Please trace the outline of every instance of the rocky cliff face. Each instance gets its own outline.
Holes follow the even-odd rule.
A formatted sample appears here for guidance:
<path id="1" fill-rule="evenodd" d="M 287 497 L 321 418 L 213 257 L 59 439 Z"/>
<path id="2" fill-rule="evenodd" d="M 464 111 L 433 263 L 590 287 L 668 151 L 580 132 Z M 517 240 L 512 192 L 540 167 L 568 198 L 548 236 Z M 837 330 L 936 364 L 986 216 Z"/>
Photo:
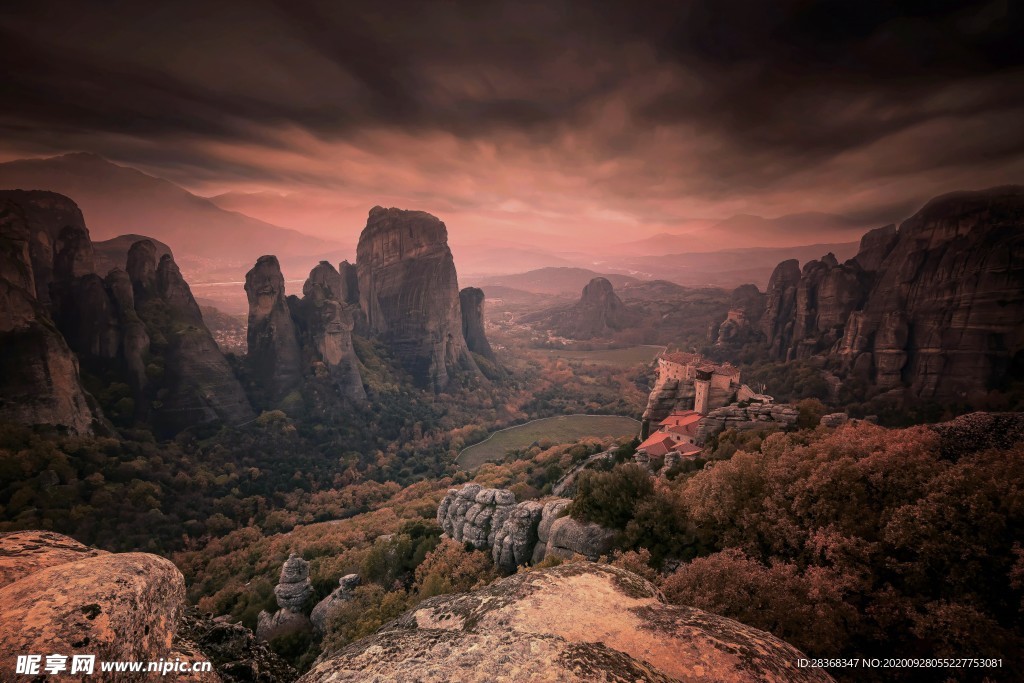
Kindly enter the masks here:
<path id="1" fill-rule="evenodd" d="M 245 289 L 249 303 L 248 328 L 248 361 L 255 377 L 267 390 L 271 401 L 278 401 L 297 387 L 301 378 L 301 356 L 298 338 L 286 298 L 284 278 L 281 272 L 279 262 L 275 256 L 261 256 L 246 276 Z"/>
<path id="2" fill-rule="evenodd" d="M 795 315 L 796 292 L 801 274 L 798 261 L 793 259 L 784 261 L 778 265 L 770 278 L 766 293 L 765 309 L 761 322 L 761 330 L 769 346 L 771 355 L 776 358 L 784 356 L 792 341 Z"/>
<path id="3" fill-rule="evenodd" d="M 857 376 L 882 389 L 908 388 L 915 397 L 944 400 L 964 398 L 974 391 L 998 388 L 1024 372 L 1024 306 L 1024 188 L 1008 187 L 979 192 L 956 193 L 934 199 L 897 229 L 888 225 L 865 234 L 857 257 L 840 265 L 831 255 L 807 263 L 800 273 L 795 260 L 781 263 L 771 278 L 761 328 L 772 355 L 784 361 L 826 352 L 841 361 L 847 376 Z"/>
<path id="4" fill-rule="evenodd" d="M 920 397 L 942 399 L 962 397 L 972 390 L 999 387 L 1013 375 L 1024 371 L 1024 263 L 1024 187 L 1009 187 L 980 192 L 955 193 L 932 200 L 921 211 L 903 223 L 887 254 L 880 261 L 873 287 L 855 321 L 847 330 L 836 352 L 852 371 L 864 374 L 883 388 L 905 385 Z"/>
<path id="5" fill-rule="evenodd" d="M 0 275 L 12 304 L 4 326 L 11 335 L 3 362 L 11 364 L 1 383 L 6 414 L 19 422 L 61 424 L 75 431 L 90 431 L 96 425 L 110 429 L 94 401 L 80 389 L 79 368 L 130 386 L 134 406 L 118 419 L 150 423 L 166 436 L 192 424 L 218 419 L 232 424 L 253 418 L 246 396 L 212 339 L 188 287 L 169 253 L 157 261 L 157 249 L 148 239 L 137 242 L 128 250 L 124 270 L 115 267 L 103 277 L 96 273 L 94 249 L 80 213 L 69 199 L 50 193 L 0 192 L 4 248 L 0 257 Z M 154 378 L 147 377 L 147 364 L 154 369 Z"/>
<path id="6" fill-rule="evenodd" d="M 731 683 L 762 681 L 777 683 L 823 682 L 833 680 L 821 669 L 797 667 L 801 653 L 776 637 L 731 620 L 691 608 L 669 605 L 653 585 L 624 569 L 588 563 L 569 563 L 556 567 L 516 574 L 471 593 L 430 598 L 369 637 L 334 653 L 326 653 L 300 681 L 307 683 L 323 681 L 412 680 L 438 683 L 453 680 L 483 683 L 497 680 L 551 682 L 634 681 L 666 683 L 674 681 Z"/>
<path id="7" fill-rule="evenodd" d="M 133 282 L 139 318 L 145 323 L 151 339 L 150 352 L 163 360 L 163 375 L 159 382 L 158 400 L 153 406 L 153 422 L 158 432 L 168 435 L 195 424 L 219 420 L 234 425 L 253 419 L 254 415 L 247 396 L 203 321 L 201 312 L 172 257 L 165 254 L 155 266 L 149 258 L 155 258 L 156 252 L 143 242 L 138 249 L 132 248 L 136 258 L 128 264 L 143 275 L 143 280 Z"/>
<path id="8" fill-rule="evenodd" d="M 768 428 L 774 426 L 782 428 L 790 427 L 795 424 L 799 416 L 797 409 L 791 405 L 753 402 L 745 406 L 734 404 L 711 410 L 699 423 L 696 437 L 697 443 L 703 443 L 709 438 L 727 429 L 742 431 Z"/>
<path id="9" fill-rule="evenodd" d="M 358 288 L 361 308 L 366 317 L 368 333 L 381 339 L 391 350 L 419 385 L 439 391 L 447 386 L 454 373 L 461 371 L 479 374 L 462 334 L 462 317 L 455 266 L 447 242 L 447 231 L 443 222 L 424 212 L 374 207 L 360 236 L 357 251 Z"/>
<path id="10" fill-rule="evenodd" d="M 483 290 L 475 287 L 467 287 L 460 291 L 459 295 L 462 315 L 462 332 L 469 350 L 494 362 L 494 354 L 486 337 L 484 326 L 484 308 L 485 296 Z"/>
<path id="11" fill-rule="evenodd" d="M 342 394 L 347 398 L 357 400 L 366 396 L 352 339 L 357 308 L 354 304 L 345 303 L 346 285 L 343 276 L 329 263 L 324 261 L 312 270 L 303 288 L 304 296 L 300 307 L 302 319 L 298 327 L 305 331 L 304 340 L 315 360 L 322 363 Z"/>
<path id="12" fill-rule="evenodd" d="M 0 196 L 0 347 L 0 417 L 21 423 L 58 425 L 77 433 L 92 433 L 95 429 L 106 430 L 101 411 L 81 386 L 78 360 L 56 327 L 47 308 L 59 233 L 57 226 L 66 219 L 71 221 L 71 227 L 79 229 L 80 214 L 70 201 L 51 193 L 2 192 Z M 72 258 L 65 266 L 73 272 L 82 266 Z M 37 295 L 39 291 L 47 292 L 42 302 Z"/>

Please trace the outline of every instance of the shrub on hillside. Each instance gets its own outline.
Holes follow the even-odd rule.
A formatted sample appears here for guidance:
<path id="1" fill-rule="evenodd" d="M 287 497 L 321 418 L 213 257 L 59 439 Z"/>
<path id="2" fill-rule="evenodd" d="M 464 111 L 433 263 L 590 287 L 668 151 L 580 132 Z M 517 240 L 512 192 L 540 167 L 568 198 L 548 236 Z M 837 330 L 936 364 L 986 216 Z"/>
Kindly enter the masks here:
<path id="1" fill-rule="evenodd" d="M 624 529 L 629 521 L 635 516 L 634 511 L 637 504 L 653 494 L 653 484 L 647 469 L 639 465 L 630 463 L 618 465 L 608 472 L 585 470 L 577 476 L 577 493 L 569 509 L 569 514 L 575 519 L 585 522 L 594 522 L 610 528 Z"/>

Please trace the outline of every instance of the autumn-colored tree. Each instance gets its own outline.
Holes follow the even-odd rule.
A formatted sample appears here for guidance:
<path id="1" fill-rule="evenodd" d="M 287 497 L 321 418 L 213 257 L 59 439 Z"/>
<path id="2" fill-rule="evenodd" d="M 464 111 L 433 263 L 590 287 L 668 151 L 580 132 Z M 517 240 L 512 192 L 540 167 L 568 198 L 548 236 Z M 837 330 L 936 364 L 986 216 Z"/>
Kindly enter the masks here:
<path id="1" fill-rule="evenodd" d="M 610 472 L 583 470 L 576 478 L 577 492 L 568 510 L 575 519 L 586 522 L 594 522 L 614 529 L 624 529 L 634 515 L 636 504 L 653 494 L 653 484 L 647 469 L 639 465 L 630 463 L 615 466 Z"/>
<path id="2" fill-rule="evenodd" d="M 476 550 L 467 551 L 463 544 L 450 539 L 445 539 L 435 548 L 415 570 L 414 590 L 420 600 L 437 595 L 468 591 L 486 584 L 498 576 L 489 553 Z"/>

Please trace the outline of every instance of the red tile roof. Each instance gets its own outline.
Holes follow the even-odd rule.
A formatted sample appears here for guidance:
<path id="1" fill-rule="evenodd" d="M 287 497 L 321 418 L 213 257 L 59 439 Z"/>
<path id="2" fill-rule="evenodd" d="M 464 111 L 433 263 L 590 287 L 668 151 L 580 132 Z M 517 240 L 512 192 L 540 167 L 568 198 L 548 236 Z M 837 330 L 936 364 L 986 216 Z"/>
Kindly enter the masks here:
<path id="1" fill-rule="evenodd" d="M 681 427 L 698 422 L 702 417 L 702 415 L 692 410 L 673 412 L 660 422 L 658 426 L 665 427 Z"/>

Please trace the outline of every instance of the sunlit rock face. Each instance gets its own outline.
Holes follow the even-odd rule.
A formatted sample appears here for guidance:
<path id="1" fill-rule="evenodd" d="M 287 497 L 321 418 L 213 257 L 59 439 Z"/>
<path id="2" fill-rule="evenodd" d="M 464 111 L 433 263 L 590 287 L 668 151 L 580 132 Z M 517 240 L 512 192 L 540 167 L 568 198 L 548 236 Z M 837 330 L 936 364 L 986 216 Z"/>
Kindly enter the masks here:
<path id="1" fill-rule="evenodd" d="M 184 576 L 169 560 L 150 554 L 137 552 L 116 554 L 85 546 L 71 538 L 50 531 L 27 531 L 0 533 L 0 671 L 13 672 L 18 654 L 57 653 L 70 657 L 87 654 L 95 657 L 95 680 L 154 681 L 153 674 L 118 673 L 115 679 L 100 674 L 99 661 L 211 661 L 214 671 L 192 673 L 186 678 L 197 683 L 218 683 L 222 681 L 258 681 L 274 683 L 294 680 L 296 673 L 267 647 L 259 644 L 245 626 L 210 617 L 186 606 Z M 74 680 L 88 680 L 76 674 Z"/>
<path id="2" fill-rule="evenodd" d="M 797 667 L 803 654 L 778 638 L 735 621 L 691 608 L 669 605 L 653 585 L 628 571 L 605 565 L 578 562 L 515 574 L 474 592 L 430 598 L 370 636 L 333 653 L 328 652 L 300 679 L 301 683 L 382 680 L 491 682 L 496 680 L 589 683 L 596 680 L 669 683 L 673 681 L 732 683 L 759 681 L 774 683 L 826 682 L 833 680 L 821 669 Z"/>
<path id="3" fill-rule="evenodd" d="M 457 277 L 444 223 L 426 212 L 374 207 L 360 236 L 357 251 L 358 288 L 361 309 L 365 315 L 368 333 L 381 339 L 390 349 L 419 385 L 439 391 L 447 387 L 454 374 L 461 371 L 475 374 L 479 372 L 464 339 Z"/>
<path id="4" fill-rule="evenodd" d="M 36 653 L 85 654 L 95 656 L 97 661 L 123 660 L 148 661 L 174 658 L 173 638 L 185 600 L 185 583 L 181 572 L 168 560 L 146 553 L 113 554 L 88 548 L 67 537 L 44 531 L 24 531 L 0 535 L 0 622 L 0 664 L 6 672 L 14 672 L 16 655 Z M 146 680 L 144 673 L 135 678 L 126 675 L 123 680 Z M 196 679 L 214 681 L 216 676 Z"/>
<path id="5" fill-rule="evenodd" d="M 286 298 L 284 279 L 276 256 L 261 256 L 246 276 L 245 289 L 249 302 L 248 325 L 248 358 L 253 374 L 267 390 L 272 400 L 279 400 L 297 387 L 301 378 L 301 357 L 298 339 Z"/>

